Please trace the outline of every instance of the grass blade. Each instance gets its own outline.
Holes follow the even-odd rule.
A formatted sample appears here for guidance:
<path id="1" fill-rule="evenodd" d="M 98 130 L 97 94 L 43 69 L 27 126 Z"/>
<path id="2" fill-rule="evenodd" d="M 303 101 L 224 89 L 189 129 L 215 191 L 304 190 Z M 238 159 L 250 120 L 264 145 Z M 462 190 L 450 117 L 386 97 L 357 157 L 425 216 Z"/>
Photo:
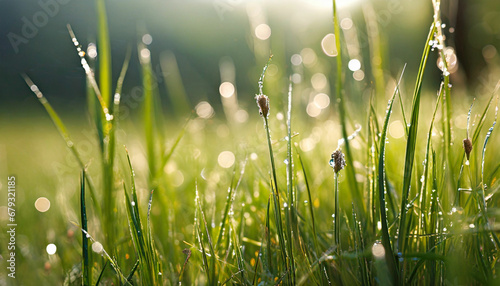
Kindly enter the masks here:
<path id="1" fill-rule="evenodd" d="M 134 177 L 135 177 L 134 171 L 131 164 L 130 158 L 127 151 L 127 159 L 129 164 L 131 181 L 131 186 L 132 192 L 130 198 L 124 183 L 123 185 L 130 233 L 134 244 L 137 255 L 139 258 L 141 275 L 140 276 L 143 285 L 156 285 L 161 281 L 159 268 L 159 258 L 150 233 L 150 227 L 148 226 L 145 230 L 142 224 L 139 209 Z"/>
<path id="2" fill-rule="evenodd" d="M 108 263 L 107 259 L 102 269 L 96 282 L 95 286 L 98 286 L 102 278 L 106 268 L 108 264 Z"/>
<path id="3" fill-rule="evenodd" d="M 417 135 L 419 116 L 421 92 L 423 77 L 426 66 L 427 60 L 431 47 L 429 43 L 433 37 L 436 29 L 434 22 L 431 26 L 425 45 L 417 77 L 413 98 L 412 110 L 408 137 L 406 149 L 402 196 L 401 211 L 398 235 L 398 239 L 396 249 L 403 254 L 405 253 L 406 234 L 407 224 L 406 218 L 408 199 L 411 183 L 413 165 L 415 154 L 415 150 L 417 139 Z"/>
<path id="4" fill-rule="evenodd" d="M 346 160 L 349 162 L 354 162 L 352 155 L 346 127 L 347 125 L 347 118 L 345 102 L 342 86 L 342 59 L 340 39 L 340 29 L 336 6 L 336 0 L 333 0 L 333 16 L 335 40 L 337 55 L 337 66 L 336 89 L 336 93 L 339 111 L 342 137 L 345 145 Z M 363 199 L 356 180 L 354 167 L 352 163 L 346 166 L 346 171 L 350 187 L 352 188 L 351 192 L 356 203 L 355 206 L 359 214 L 364 218 L 366 212 Z"/>
<path id="5" fill-rule="evenodd" d="M 283 261 L 282 261 L 286 269 L 286 273 L 290 273 L 289 269 L 288 256 L 282 223 L 281 207 L 279 190 L 278 186 L 274 156 L 271 139 L 269 123 L 268 124 L 269 106 L 268 98 L 263 93 L 263 84 L 266 71 L 273 56 L 271 55 L 265 67 L 264 67 L 258 82 L 259 88 L 259 94 L 257 97 L 257 103 L 259 106 L 264 123 L 264 129 L 265 127 L 269 155 L 271 168 L 272 178 L 270 186 L 273 195 L 273 199 L 275 218 L 275 222 Z"/>
<path id="6" fill-rule="evenodd" d="M 99 84 L 102 95 L 102 99 L 105 104 L 104 106 L 109 106 L 111 99 L 111 88 L 112 84 L 111 73 L 111 51 L 109 37 L 108 24 L 107 20 L 105 0 L 96 0 L 97 12 L 98 19 L 97 23 L 98 27 L 98 43 L 99 65 Z"/>
<path id="7" fill-rule="evenodd" d="M 83 272 L 83 285 L 92 285 L 92 272 L 90 266 L 89 260 L 88 239 L 84 232 L 82 230 L 82 252 L 83 260 L 82 264 Z M 87 217 L 85 199 L 85 170 L 82 170 L 81 180 L 80 204 L 82 229 L 86 232 L 88 231 L 87 226 Z"/>
<path id="8" fill-rule="evenodd" d="M 59 116 L 39 89 L 33 82 L 26 74 L 21 74 L 30 89 L 35 94 L 37 98 L 43 106 L 54 124 L 65 141 L 67 146 L 77 161 L 78 164 L 81 170 L 87 169 L 81 158 L 68 132 L 66 127 L 63 122 Z M 91 196 L 92 199 L 95 203 L 95 207 L 99 215 L 101 211 L 99 205 L 95 202 L 98 202 L 96 195 L 95 188 L 91 177 L 85 171 L 85 177 L 87 181 Z"/>
<path id="9" fill-rule="evenodd" d="M 292 83 L 290 78 L 288 97 L 287 127 L 287 152 L 286 167 L 287 189 L 288 203 L 285 209 L 285 216 L 287 223 L 287 249 L 289 258 L 290 272 L 290 283 L 295 284 L 296 276 L 295 270 L 294 247 L 294 237 L 292 237 L 292 232 L 296 236 L 298 235 L 297 220 L 295 209 L 297 203 L 294 199 L 294 195 L 293 172 L 292 167 L 293 165 L 292 148 L 291 114 L 292 110 Z"/>
<path id="10" fill-rule="evenodd" d="M 132 279 L 139 265 L 139 260 L 137 260 L 126 279 L 127 282 L 131 282 Z"/>
<path id="11" fill-rule="evenodd" d="M 391 280 L 393 285 L 398 284 L 399 276 L 397 266 L 393 250 L 391 245 L 387 221 L 386 206 L 386 202 L 385 198 L 386 188 L 385 181 L 386 183 L 385 170 L 385 149 L 388 127 L 394 101 L 397 92 L 399 88 L 399 82 L 388 104 L 388 105 L 380 139 L 378 166 L 379 203 L 382 237 L 382 244 L 385 250 L 385 258 Z M 404 72 L 404 67 L 399 81 L 400 82 Z"/>

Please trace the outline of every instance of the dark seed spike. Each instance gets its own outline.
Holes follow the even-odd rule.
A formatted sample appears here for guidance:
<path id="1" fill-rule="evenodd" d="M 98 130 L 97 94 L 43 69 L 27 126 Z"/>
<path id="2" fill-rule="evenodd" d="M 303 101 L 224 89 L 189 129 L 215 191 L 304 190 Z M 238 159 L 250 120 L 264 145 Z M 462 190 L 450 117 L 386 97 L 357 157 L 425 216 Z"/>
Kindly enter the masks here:
<path id="1" fill-rule="evenodd" d="M 470 139 L 468 138 L 467 138 L 463 140 L 463 147 L 465 151 L 467 159 L 468 160 L 469 160 L 470 154 L 472 150 L 472 143 Z"/>
<path id="2" fill-rule="evenodd" d="M 337 150 L 333 152 L 331 156 L 333 164 L 334 172 L 337 173 L 341 170 L 346 166 L 346 162 L 344 156 L 344 155 L 341 150 L 342 149 L 337 149 Z"/>
<path id="3" fill-rule="evenodd" d="M 267 96 L 263 94 L 261 94 L 256 96 L 256 101 L 259 107 L 260 115 L 265 118 L 268 118 L 269 112 L 269 100 Z"/>

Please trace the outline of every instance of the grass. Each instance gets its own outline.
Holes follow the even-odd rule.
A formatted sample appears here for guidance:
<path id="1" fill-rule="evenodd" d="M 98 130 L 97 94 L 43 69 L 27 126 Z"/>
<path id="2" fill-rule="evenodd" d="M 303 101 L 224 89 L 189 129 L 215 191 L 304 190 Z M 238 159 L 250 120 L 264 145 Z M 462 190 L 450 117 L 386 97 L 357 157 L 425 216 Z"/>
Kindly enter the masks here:
<path id="1" fill-rule="evenodd" d="M 94 62 L 87 61 L 73 30 L 69 30 L 87 76 L 89 112 L 98 148 L 89 158 L 83 155 L 60 116 L 28 76 L 22 76 L 47 112 L 76 161 L 81 177 L 64 183 L 63 201 L 68 200 L 70 207 L 55 211 L 61 226 L 57 230 L 58 253 L 49 257 L 40 279 L 43 284 L 104 285 L 323 285 L 490 284 L 498 283 L 498 215 L 500 163 L 494 149 L 499 140 L 495 132 L 498 108 L 498 86 L 489 96 L 476 99 L 481 112 L 470 107 L 467 120 L 473 119 L 470 159 L 461 146 L 463 138 L 469 138 L 469 130 L 453 125 L 458 115 L 466 115 L 471 98 L 454 98 L 442 34 L 439 1 L 432 1 L 434 12 L 427 39 L 421 39 L 424 48 L 418 68 L 413 92 L 407 92 L 401 83 L 412 79 L 405 65 L 389 98 L 380 93 L 386 85 L 378 67 L 373 66 L 375 92 L 366 103 L 349 102 L 344 51 L 345 47 L 334 1 L 332 29 L 335 33 L 337 57 L 324 63 L 333 66 L 331 93 L 336 96 L 334 116 L 314 122 L 299 111 L 303 106 L 295 84 L 289 83 L 288 93 L 266 95 L 280 79 L 266 77 L 271 60 L 265 65 L 258 80 L 256 102 L 262 116 L 259 120 L 255 106 L 249 107 L 250 119 L 221 139 L 213 136 L 217 130 L 227 128 L 228 123 L 218 118 L 204 119 L 184 111 L 178 128 L 168 128 L 176 123 L 172 118 L 164 123 L 159 92 L 153 74 L 151 53 L 140 53 L 149 47 L 141 42 L 137 45 L 144 92 L 138 132 L 127 129 L 131 124 L 119 120 L 122 90 L 132 52 L 127 52 L 114 93 L 111 97 L 111 56 L 104 1 L 98 1 L 100 59 L 95 68 L 99 71 L 99 82 L 94 75 Z M 424 91 L 424 84 L 433 52 L 444 62 L 440 90 Z M 370 34 L 370 58 L 381 55 L 380 39 Z M 222 152 L 229 149 L 234 156 L 228 169 L 221 161 Z M 390 135 L 394 123 L 402 124 L 401 136 Z M 334 149 L 336 156 L 333 175 L 327 160 Z M 27 268 L 34 268 L 44 254 L 38 252 L 38 260 L 24 262 Z M 341 171 L 337 158 L 345 153 L 346 169 Z M 181 80 L 171 90 L 181 90 L 185 98 Z M 19 277 L 24 284 L 33 283 L 30 277 Z M 387 108 L 379 108 L 377 102 L 388 102 Z M 70 193 L 79 193 L 77 205 Z M 353 106 L 368 114 L 364 118 Z M 405 113 L 404 108 L 409 102 L 412 108 Z M 282 100 L 287 109 L 278 109 Z M 94 156 L 100 164 L 90 164 Z M 355 123 L 364 122 L 361 130 Z"/>

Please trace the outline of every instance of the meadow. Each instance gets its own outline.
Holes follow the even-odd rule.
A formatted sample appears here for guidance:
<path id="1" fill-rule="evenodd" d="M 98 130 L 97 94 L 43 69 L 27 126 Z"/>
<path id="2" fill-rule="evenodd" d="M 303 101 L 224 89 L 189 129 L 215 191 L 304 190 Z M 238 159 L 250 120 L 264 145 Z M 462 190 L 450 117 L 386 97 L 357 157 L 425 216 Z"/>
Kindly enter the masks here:
<path id="1" fill-rule="evenodd" d="M 307 47 L 288 57 L 280 49 L 259 51 L 258 68 L 247 68 L 254 83 L 250 99 L 237 98 L 239 88 L 234 79 L 234 64 L 227 58 L 220 63 L 219 106 L 204 100 L 190 107 L 181 76 L 170 53 L 161 58 L 161 66 L 173 69 L 170 78 L 160 79 L 155 71 L 156 61 L 149 49 L 151 35 L 141 29 L 139 40 L 127 48 L 120 71 L 113 71 L 106 12 L 105 1 L 97 0 L 97 44 L 86 50 L 85 35 L 79 35 L 68 25 L 68 33 L 87 79 L 85 118 L 68 116 L 44 95 L 51 86 L 39 87 L 28 73 L 21 75 L 37 104 L 47 115 L 39 123 L 20 118 L 16 123 L 2 127 L 5 134 L 20 134 L 9 141 L 8 170 L 24 170 L 16 174 L 17 188 L 16 279 L 6 277 L 8 229 L 0 233 L 2 262 L 0 285 L 498 285 L 500 279 L 496 274 L 500 244 L 498 223 L 500 157 L 495 151 L 500 141 L 496 127 L 498 108 L 498 55 L 489 51 L 488 71 L 482 74 L 484 86 L 477 97 L 466 84 L 456 83 L 459 65 L 455 50 L 447 44 L 448 26 L 441 18 L 440 0 L 428 1 L 433 11 L 426 22 L 428 34 L 418 40 L 420 53 L 408 56 L 418 60 L 416 66 L 403 63 L 392 69 L 387 68 L 390 57 L 384 52 L 383 31 L 369 8 L 364 10 L 368 51 L 353 56 L 353 32 L 333 1 L 331 30 L 321 42 L 319 51 Z M 141 83 L 139 89 L 123 91 L 130 64 L 139 62 Z M 164 81 L 174 98 L 170 102 L 175 112 L 167 114 L 159 87 Z M 4 228 L 9 216 L 1 213 L 0 220 Z M 255 37 L 267 34 L 265 26 Z M 439 82 L 430 76 L 438 70 Z M 2 180 L 2 191 L 8 184 Z"/>

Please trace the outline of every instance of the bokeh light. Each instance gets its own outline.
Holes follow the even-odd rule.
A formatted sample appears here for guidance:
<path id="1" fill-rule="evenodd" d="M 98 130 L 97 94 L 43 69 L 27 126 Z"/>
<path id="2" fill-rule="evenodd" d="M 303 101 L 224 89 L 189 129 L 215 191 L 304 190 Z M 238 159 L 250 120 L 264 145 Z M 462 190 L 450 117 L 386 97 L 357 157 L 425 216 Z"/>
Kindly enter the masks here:
<path id="1" fill-rule="evenodd" d="M 37 211 L 41 212 L 45 212 L 49 210 L 50 206 L 50 202 L 47 198 L 43 197 L 41 197 L 36 200 L 34 205 L 37 210 Z"/>
<path id="2" fill-rule="evenodd" d="M 374 258 L 382 259 L 385 255 L 385 250 L 382 244 L 380 243 L 374 243 L 374 245 L 372 247 L 372 254 L 376 257 Z"/>
<path id="3" fill-rule="evenodd" d="M 87 49 L 87 55 L 91 58 L 93 59 L 97 57 L 97 48 L 95 43 L 89 43 Z"/>
<path id="4" fill-rule="evenodd" d="M 264 24 L 259 24 L 255 29 L 255 35 L 258 39 L 263 40 L 267 40 L 271 35 L 271 29 L 267 24 L 263 23 Z"/>
<path id="5" fill-rule="evenodd" d="M 97 241 L 95 241 L 92 245 L 92 251 L 94 251 L 96 253 L 101 253 L 103 251 L 103 247 L 101 243 Z"/>
<path id="6" fill-rule="evenodd" d="M 142 42 L 146 45 L 150 45 L 152 43 L 153 39 L 151 35 L 149 34 L 144 34 L 142 37 Z"/>
<path id="7" fill-rule="evenodd" d="M 56 245 L 51 243 L 46 246 L 46 251 L 49 255 L 53 255 L 55 254 L 57 250 L 57 246 Z"/>
<path id="8" fill-rule="evenodd" d="M 360 69 L 361 67 L 361 62 L 357 59 L 354 59 L 350 60 L 348 64 L 348 68 L 352 71 L 356 71 Z"/>
<path id="9" fill-rule="evenodd" d="M 404 136 L 405 132 L 403 123 L 399 120 L 395 120 L 397 121 L 392 122 L 389 127 L 389 132 L 390 136 L 396 139 L 402 138 Z"/>
<path id="10" fill-rule="evenodd" d="M 212 117 L 213 117 L 214 113 L 215 113 L 213 108 L 209 103 L 205 101 L 201 101 L 201 102 L 197 104 L 195 108 L 197 115 L 201 118 L 208 119 Z"/>
<path id="11" fill-rule="evenodd" d="M 228 98 L 232 96 L 234 94 L 235 90 L 235 89 L 234 85 L 230 82 L 224 82 L 220 85 L 219 90 L 219 91 L 222 97 Z"/>
<path id="12" fill-rule="evenodd" d="M 310 48 L 305 48 L 301 50 L 300 54 L 302 58 L 303 63 L 307 66 L 309 67 L 313 66 L 316 62 L 317 61 L 317 57 L 314 51 Z"/>
<path id="13" fill-rule="evenodd" d="M 330 57 L 334 57 L 338 55 L 338 54 L 335 41 L 335 35 L 330 33 L 331 34 L 328 34 L 322 39 L 321 44 L 322 49 L 325 54 Z"/>
<path id="14" fill-rule="evenodd" d="M 311 78 L 311 84 L 315 90 L 320 91 L 324 89 L 327 85 L 327 80 L 326 76 L 322 73 L 315 73 Z"/>
<path id="15" fill-rule="evenodd" d="M 318 93 L 314 98 L 314 103 L 318 108 L 323 109 L 329 106 L 330 102 L 330 99 L 328 95 L 324 93 Z"/>
<path id="16" fill-rule="evenodd" d="M 230 151 L 224 151 L 220 153 L 218 157 L 218 163 L 221 167 L 225 168 L 229 168 L 234 165 L 235 159 L 235 155 Z"/>
<path id="17" fill-rule="evenodd" d="M 302 64 L 302 56 L 301 58 L 300 54 L 295 54 L 291 56 L 291 63 L 296 66 L 297 66 L 301 64 Z"/>

